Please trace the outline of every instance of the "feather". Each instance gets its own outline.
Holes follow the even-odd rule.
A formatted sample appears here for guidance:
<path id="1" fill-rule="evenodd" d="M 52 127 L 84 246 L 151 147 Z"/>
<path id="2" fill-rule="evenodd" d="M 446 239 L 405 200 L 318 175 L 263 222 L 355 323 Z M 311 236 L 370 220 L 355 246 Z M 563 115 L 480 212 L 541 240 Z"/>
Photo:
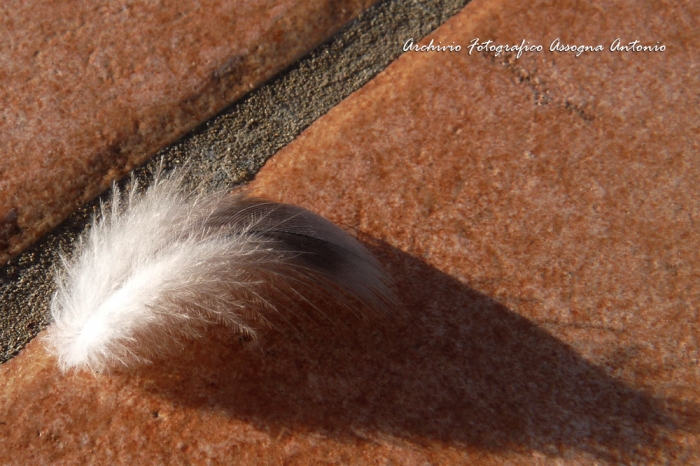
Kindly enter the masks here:
<path id="1" fill-rule="evenodd" d="M 56 274 L 57 290 L 51 301 L 52 323 L 45 339 L 62 369 L 85 368 L 95 371 L 147 362 L 180 346 L 183 338 L 199 336 L 208 324 L 224 324 L 239 332 L 254 336 L 259 323 L 266 323 L 270 314 L 292 309 L 295 302 L 331 303 L 356 311 L 365 308 L 387 312 L 396 299 L 389 287 L 391 281 L 382 267 L 362 245 L 333 223 L 301 207 L 273 202 L 250 196 L 246 191 L 203 193 L 199 189 L 186 189 L 182 172 L 168 177 L 158 176 L 148 189 L 140 191 L 135 179 L 124 194 L 114 187 L 110 207 L 102 203 L 100 215 L 93 218 L 91 227 L 78 243 L 71 257 L 61 256 L 62 267 Z"/>

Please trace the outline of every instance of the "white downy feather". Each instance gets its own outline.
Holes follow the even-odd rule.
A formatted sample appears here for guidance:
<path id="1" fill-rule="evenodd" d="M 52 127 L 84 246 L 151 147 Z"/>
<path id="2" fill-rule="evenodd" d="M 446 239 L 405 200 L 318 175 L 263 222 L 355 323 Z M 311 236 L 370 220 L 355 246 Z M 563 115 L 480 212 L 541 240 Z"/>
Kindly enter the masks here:
<path id="1" fill-rule="evenodd" d="M 51 302 L 53 321 L 46 338 L 62 369 L 88 368 L 94 371 L 146 362 L 157 355 L 177 348 L 182 337 L 197 336 L 206 324 L 221 323 L 254 336 L 256 322 L 265 321 L 270 312 L 283 311 L 295 298 L 327 301 L 353 309 L 364 307 L 387 311 L 396 299 L 388 287 L 390 280 L 380 265 L 363 246 L 334 224 L 302 208 L 249 197 L 244 191 L 203 194 L 183 188 L 183 175 L 157 179 L 145 192 L 140 193 L 135 183 L 124 195 L 114 188 L 110 210 L 104 207 L 70 258 L 62 257 L 63 267 L 57 274 L 57 290 Z"/>

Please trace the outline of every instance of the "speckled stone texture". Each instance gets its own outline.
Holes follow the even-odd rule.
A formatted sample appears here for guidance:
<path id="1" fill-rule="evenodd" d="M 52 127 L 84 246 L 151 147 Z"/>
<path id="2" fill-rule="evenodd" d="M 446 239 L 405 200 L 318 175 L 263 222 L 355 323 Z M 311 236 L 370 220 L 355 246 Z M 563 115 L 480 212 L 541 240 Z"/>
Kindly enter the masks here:
<path id="1" fill-rule="evenodd" d="M 98 2 L 75 0 L 52 2 L 11 0 L 0 4 L 0 134 L 4 135 L 0 160 L 0 264 L 7 260 L 78 207 L 108 187 L 112 180 L 120 177 L 154 153 L 317 46 L 376 0 L 309 1 L 279 0 L 182 0 L 173 2 L 125 1 Z"/>
<path id="2" fill-rule="evenodd" d="M 476 0 L 425 41 L 468 43 L 473 38 L 547 43 L 557 37 L 577 43 L 610 43 L 616 38 L 664 43 L 665 53 L 528 54 L 518 59 L 481 53 L 409 53 L 313 125 L 266 166 L 255 183 L 259 192 L 275 199 L 303 205 L 360 234 L 395 279 L 402 306 L 394 317 L 361 319 L 336 315 L 336 323 L 300 321 L 262 334 L 259 342 L 241 340 L 217 328 L 207 338 L 189 343 L 182 355 L 134 373 L 61 375 L 37 339 L 0 370 L 0 462 L 14 463 L 178 464 L 191 463 L 292 464 L 553 464 L 698 464 L 700 460 L 700 376 L 698 368 L 699 238 L 698 81 L 698 6 L 670 7 L 654 2 L 531 2 Z"/>

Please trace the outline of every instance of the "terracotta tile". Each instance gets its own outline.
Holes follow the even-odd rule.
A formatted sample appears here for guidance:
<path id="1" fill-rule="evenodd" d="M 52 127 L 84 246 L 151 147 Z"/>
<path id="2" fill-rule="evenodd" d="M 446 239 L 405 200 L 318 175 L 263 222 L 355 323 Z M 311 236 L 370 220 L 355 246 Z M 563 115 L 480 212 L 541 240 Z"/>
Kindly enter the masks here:
<path id="1" fill-rule="evenodd" d="M 426 288 L 414 316 L 433 338 L 462 346 L 453 357 L 478 357 L 462 368 L 498 378 L 494 385 L 456 370 L 451 383 L 470 380 L 471 388 L 456 392 L 460 398 L 493 392 L 482 400 L 496 410 L 463 409 L 461 425 L 486 429 L 486 445 L 515 450 L 554 452 L 578 462 L 581 454 L 626 461 L 635 455 L 660 461 L 697 458 L 698 408 L 698 271 L 700 239 L 694 229 L 700 209 L 693 187 L 699 183 L 697 95 L 700 85 L 693 75 L 700 61 L 687 48 L 698 40 L 698 30 L 690 27 L 699 12 L 623 1 L 614 14 L 602 15 L 599 5 L 528 3 L 476 1 L 432 36 L 434 42 L 468 44 L 473 38 L 511 44 L 524 39 L 547 45 L 558 37 L 567 42 L 609 45 L 615 39 L 666 44 L 665 53 L 620 53 L 607 50 L 576 57 L 570 53 L 530 53 L 518 59 L 486 53 L 408 53 L 384 73 L 333 111 L 275 158 L 258 179 L 274 197 L 308 207 L 377 238 L 459 281 L 463 288 L 498 301 L 502 314 L 487 312 L 476 327 L 465 304 L 457 305 L 439 284 L 413 276 L 414 287 Z M 533 324 L 541 338 L 513 338 L 517 328 Z M 496 377 L 478 363 L 485 353 L 500 373 Z M 394 273 L 405 279 L 407 261 L 392 263 Z"/>
<path id="2" fill-rule="evenodd" d="M 310 1 L 177 1 L 164 5 L 159 2 L 92 2 L 68 0 L 60 2 L 8 1 L 0 6 L 1 27 L 0 50 L 0 131 L 3 135 L 3 151 L 0 160 L 0 263 L 17 252 L 66 217 L 71 212 L 109 186 L 110 182 L 143 162 L 158 149 L 171 142 L 318 45 L 376 0 Z"/>
<path id="3" fill-rule="evenodd" d="M 697 142 L 698 57 L 689 50 L 697 41 L 699 12 L 652 3 L 619 2 L 613 10 L 603 3 L 476 1 L 431 36 L 436 41 L 466 43 L 476 37 L 512 42 L 523 38 L 546 43 L 560 35 L 567 40 L 608 43 L 618 37 L 663 42 L 668 50 L 655 54 L 531 54 L 514 61 L 486 54 L 408 53 L 378 77 L 327 114 L 267 164 L 255 183 L 261 194 L 306 206 L 359 233 L 393 275 L 403 307 L 393 319 L 337 317 L 337 323 L 299 324 L 298 330 L 265 331 L 259 342 L 240 340 L 221 329 L 212 329 L 208 338 L 189 343 L 184 354 L 137 373 L 60 375 L 38 340 L 31 343 L 18 357 L 0 367 L 1 461 L 128 463 L 220 462 L 313 464 L 317 463 L 484 464 L 697 463 L 700 426 L 698 352 L 698 236 L 694 229 L 699 216 Z"/>

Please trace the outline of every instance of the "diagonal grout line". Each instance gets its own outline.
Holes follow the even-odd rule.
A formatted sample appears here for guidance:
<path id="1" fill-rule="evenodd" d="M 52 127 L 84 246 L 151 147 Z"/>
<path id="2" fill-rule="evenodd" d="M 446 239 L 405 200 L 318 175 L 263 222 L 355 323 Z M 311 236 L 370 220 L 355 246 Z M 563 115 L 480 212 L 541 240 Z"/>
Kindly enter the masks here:
<path id="1" fill-rule="evenodd" d="M 403 43 L 409 38 L 422 38 L 459 11 L 468 2 L 464 0 L 419 1 L 389 0 L 370 8 L 336 36 L 267 84 L 243 99 L 160 153 L 169 161 L 191 160 L 194 165 L 201 165 L 210 174 L 212 169 L 216 172 L 217 183 L 222 187 L 250 180 L 271 156 L 290 142 L 314 121 L 374 77 L 401 54 Z"/>
<path id="2" fill-rule="evenodd" d="M 150 180 L 161 158 L 167 167 L 180 166 L 187 161 L 193 184 L 205 182 L 215 188 L 229 187 L 252 179 L 268 159 L 339 102 L 373 78 L 401 54 L 404 42 L 410 38 L 417 40 L 431 32 L 466 5 L 470 0 L 387 0 L 369 9 L 333 38 L 273 79 L 175 143 L 159 152 L 143 167 L 135 170 L 135 175 L 146 183 Z M 87 227 L 100 202 L 108 198 L 108 192 L 83 207 L 0 270 L 0 363 L 8 361 L 16 354 L 50 322 L 48 306 L 54 289 L 51 277 L 53 266 L 60 251 L 70 251 L 74 241 Z"/>

